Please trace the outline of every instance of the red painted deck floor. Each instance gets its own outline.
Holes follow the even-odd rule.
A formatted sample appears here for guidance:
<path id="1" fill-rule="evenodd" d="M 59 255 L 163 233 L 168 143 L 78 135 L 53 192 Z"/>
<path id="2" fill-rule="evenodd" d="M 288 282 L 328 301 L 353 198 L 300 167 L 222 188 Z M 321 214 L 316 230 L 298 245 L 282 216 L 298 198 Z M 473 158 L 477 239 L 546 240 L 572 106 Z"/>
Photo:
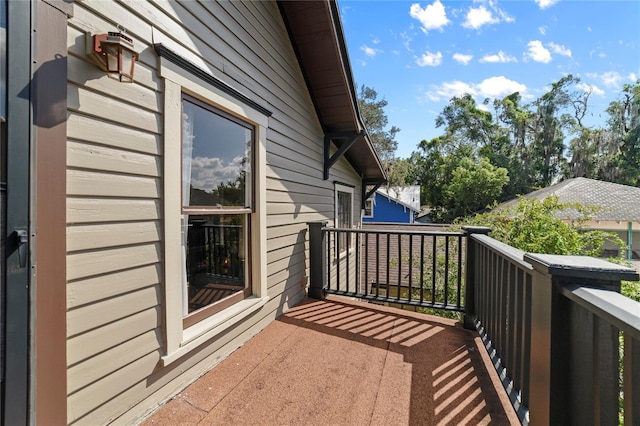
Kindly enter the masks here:
<path id="1" fill-rule="evenodd" d="M 451 320 L 336 298 L 324 301 L 306 300 L 274 322 L 217 366 L 179 394 L 144 421 L 145 425 L 380 425 L 519 424 L 477 334 L 464 329 Z"/>

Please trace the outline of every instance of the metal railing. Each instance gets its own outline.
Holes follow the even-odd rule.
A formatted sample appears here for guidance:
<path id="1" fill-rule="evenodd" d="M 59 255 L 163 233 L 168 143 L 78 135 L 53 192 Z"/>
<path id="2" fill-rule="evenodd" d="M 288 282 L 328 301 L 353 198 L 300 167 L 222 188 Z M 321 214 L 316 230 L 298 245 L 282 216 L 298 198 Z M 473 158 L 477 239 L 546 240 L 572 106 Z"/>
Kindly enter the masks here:
<path id="1" fill-rule="evenodd" d="M 197 220 L 191 220 L 189 226 L 187 255 L 188 259 L 188 280 L 193 283 L 197 274 L 212 274 L 217 276 L 226 277 L 231 280 L 242 281 L 244 276 L 244 266 L 241 255 L 243 248 L 243 243 L 241 236 L 243 229 L 241 225 L 216 225 Z"/>
<path id="2" fill-rule="evenodd" d="M 589 257 L 528 254 L 483 235 L 474 235 L 468 240 L 467 301 L 465 308 L 465 325 L 473 324 L 479 332 L 512 403 L 522 423 L 576 425 L 601 424 L 640 424 L 640 304 L 619 294 L 621 280 L 638 280 L 638 275 L 634 270 Z M 624 339 L 624 345 L 620 346 L 620 338 Z"/>
<path id="3" fill-rule="evenodd" d="M 621 280 L 638 280 L 638 273 L 632 269 L 589 257 L 528 254 L 490 238 L 486 227 L 467 227 L 461 232 L 362 230 L 328 228 L 325 223 L 309 223 L 310 297 L 323 298 L 327 293 L 345 295 L 372 301 L 464 312 L 464 326 L 478 331 L 522 424 L 619 424 L 640 425 L 640 304 L 619 294 Z"/>
<path id="4" fill-rule="evenodd" d="M 318 231 L 324 248 L 320 253 L 326 279 L 322 286 L 323 292 L 333 294 L 355 297 L 365 300 L 428 308 L 456 311 L 463 311 L 464 285 L 464 265 L 463 258 L 466 236 L 466 232 L 419 231 L 401 230 L 395 231 L 331 228 L 322 226 Z"/>

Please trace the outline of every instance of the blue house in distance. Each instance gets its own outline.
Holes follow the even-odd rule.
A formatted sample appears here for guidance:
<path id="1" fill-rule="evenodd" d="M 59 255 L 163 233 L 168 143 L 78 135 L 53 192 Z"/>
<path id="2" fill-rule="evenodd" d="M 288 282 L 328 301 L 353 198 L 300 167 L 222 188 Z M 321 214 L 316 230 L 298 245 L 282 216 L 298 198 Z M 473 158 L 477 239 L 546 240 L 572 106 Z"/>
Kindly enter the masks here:
<path id="1" fill-rule="evenodd" d="M 408 223 L 410 224 L 415 222 L 416 215 L 420 212 L 420 186 L 409 186 L 407 187 L 399 187 L 381 188 L 376 191 L 374 195 L 365 201 L 365 207 L 362 220 L 364 222 Z"/>

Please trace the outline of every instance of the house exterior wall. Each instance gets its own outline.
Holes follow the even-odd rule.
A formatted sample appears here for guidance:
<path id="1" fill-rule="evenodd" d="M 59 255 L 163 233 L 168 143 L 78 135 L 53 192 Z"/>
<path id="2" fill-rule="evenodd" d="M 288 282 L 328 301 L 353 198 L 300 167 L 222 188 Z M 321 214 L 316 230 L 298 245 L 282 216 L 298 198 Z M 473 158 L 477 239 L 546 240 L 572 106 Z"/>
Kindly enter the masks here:
<path id="1" fill-rule="evenodd" d="M 354 206 L 360 206 L 360 178 L 344 158 L 332 168 L 330 180 L 323 180 L 323 143 L 324 137 L 276 3 L 272 2 L 160 2 L 87 0 L 75 3 L 74 16 L 68 21 L 67 222 L 67 415 L 69 424 L 132 423 L 197 378 L 304 297 L 308 273 L 307 221 L 334 220 L 334 181 L 355 186 Z M 166 340 L 164 295 L 168 286 L 177 285 L 165 279 L 163 220 L 165 216 L 163 163 L 180 159 L 164 158 L 165 144 L 180 142 L 166 139 L 163 128 L 165 106 L 164 85 L 153 43 L 166 43 L 172 50 L 272 111 L 266 134 L 266 268 L 268 300 L 257 312 L 167 365 L 163 364 Z M 88 61 L 85 52 L 85 32 L 102 33 L 115 30 L 118 25 L 125 27 L 140 54 L 133 85 L 117 82 Z M 360 211 L 356 207 L 353 221 L 358 224 Z"/>
<path id="2" fill-rule="evenodd" d="M 631 242 L 631 248 L 633 253 L 632 258 L 637 261 L 640 257 L 640 222 L 636 221 L 627 222 L 623 221 L 603 221 L 591 220 L 583 223 L 580 226 L 585 229 L 594 230 L 600 230 L 615 233 L 625 244 L 629 245 Z M 618 250 L 618 247 L 608 242 L 605 245 L 605 250 Z M 629 227 L 631 223 L 631 241 L 629 241 Z M 627 253 L 622 253 L 623 257 L 627 257 Z"/>
<path id="3" fill-rule="evenodd" d="M 375 193 L 375 201 L 373 209 L 373 217 L 364 217 L 362 222 L 378 222 L 401 223 L 413 223 L 413 218 L 414 212 L 410 209 L 402 205 L 391 200 L 387 197 L 379 193 Z"/>

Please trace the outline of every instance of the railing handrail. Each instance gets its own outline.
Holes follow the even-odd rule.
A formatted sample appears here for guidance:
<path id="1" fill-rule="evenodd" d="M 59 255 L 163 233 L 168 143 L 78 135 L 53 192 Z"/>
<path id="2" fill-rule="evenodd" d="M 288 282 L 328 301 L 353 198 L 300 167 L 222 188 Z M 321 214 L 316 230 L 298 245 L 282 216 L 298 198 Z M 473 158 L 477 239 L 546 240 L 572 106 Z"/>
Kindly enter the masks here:
<path id="1" fill-rule="evenodd" d="M 507 244 L 501 242 L 485 234 L 473 234 L 469 236 L 471 238 L 513 261 L 523 268 L 530 271 L 534 269 L 531 264 L 523 259 L 526 253 Z"/>
<path id="2" fill-rule="evenodd" d="M 611 290 L 588 287 L 578 284 L 565 284 L 561 289 L 561 293 L 569 299 L 626 333 L 630 333 L 635 339 L 640 339 L 640 316 L 637 315 L 640 310 L 640 303 L 630 298 Z"/>
<path id="3" fill-rule="evenodd" d="M 460 231 L 423 231 L 401 230 L 379 230 L 367 229 L 349 228 L 322 227 L 322 231 L 330 231 L 347 232 L 361 234 L 382 234 L 405 235 L 414 235 L 437 236 L 466 236 L 467 233 Z"/>

